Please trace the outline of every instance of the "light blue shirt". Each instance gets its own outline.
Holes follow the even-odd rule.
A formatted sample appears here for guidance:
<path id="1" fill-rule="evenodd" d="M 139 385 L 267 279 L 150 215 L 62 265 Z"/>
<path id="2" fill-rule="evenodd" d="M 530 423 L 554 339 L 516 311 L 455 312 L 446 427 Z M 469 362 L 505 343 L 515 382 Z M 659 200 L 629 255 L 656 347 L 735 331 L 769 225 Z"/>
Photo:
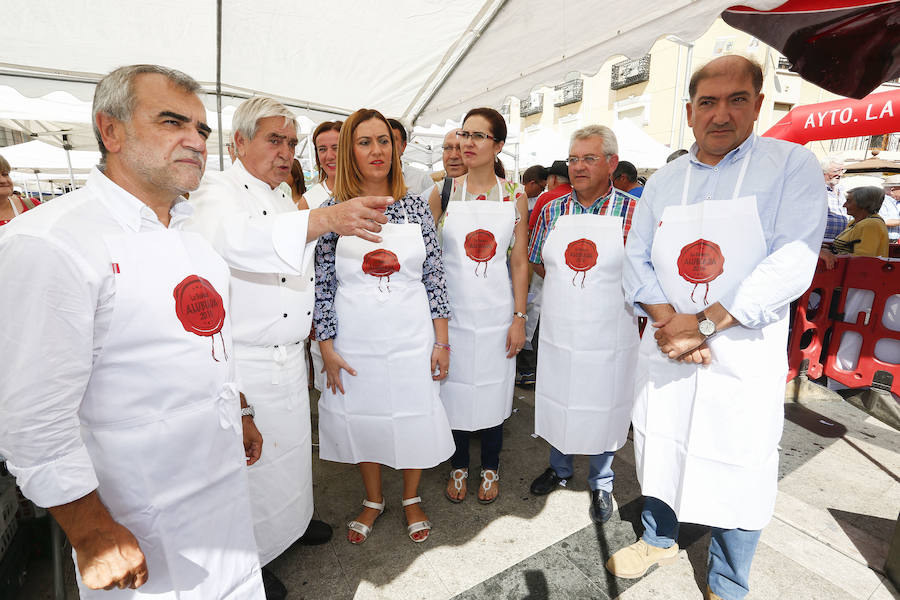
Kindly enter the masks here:
<path id="1" fill-rule="evenodd" d="M 687 204 L 693 204 L 705 200 L 728 200 L 732 198 L 743 160 L 749 156 L 750 162 L 738 196 L 756 195 L 758 213 L 766 244 L 767 256 L 740 285 L 719 301 L 744 327 L 759 328 L 786 316 L 789 303 L 806 291 L 814 272 L 824 232 L 827 200 L 822 180 L 821 167 L 813 154 L 797 144 L 751 134 L 744 143 L 729 153 L 716 166 L 706 165 L 697 159 L 697 144 L 693 145 L 689 153 L 660 168 L 648 181 L 635 213 L 626 245 L 626 259 L 623 272 L 623 285 L 627 301 L 634 304 L 664 304 L 669 303 L 657 279 L 651 260 L 651 251 L 655 233 L 665 207 L 680 204 L 687 169 L 692 169 Z"/>
<path id="2" fill-rule="evenodd" d="M 885 221 L 892 219 L 900 219 L 900 204 L 889 195 L 885 195 L 882 205 L 878 213 Z M 889 240 L 894 241 L 900 239 L 900 226 L 888 227 Z"/>

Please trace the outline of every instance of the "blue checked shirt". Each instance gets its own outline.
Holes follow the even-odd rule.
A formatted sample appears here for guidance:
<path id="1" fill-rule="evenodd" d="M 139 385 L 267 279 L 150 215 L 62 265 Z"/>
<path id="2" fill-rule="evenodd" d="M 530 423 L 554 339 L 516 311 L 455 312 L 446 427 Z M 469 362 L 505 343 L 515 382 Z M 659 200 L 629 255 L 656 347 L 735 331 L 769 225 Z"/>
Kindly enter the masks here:
<path id="1" fill-rule="evenodd" d="M 541 252 L 547 237 L 559 216 L 571 214 L 594 214 L 616 216 L 623 217 L 623 237 L 627 239 L 637 201 L 635 197 L 614 188 L 611 182 L 609 192 L 596 200 L 587 208 L 581 205 L 574 190 L 570 193 L 553 200 L 544 207 L 538 217 L 529 243 L 529 261 L 533 263 L 542 263 Z"/>
<path id="2" fill-rule="evenodd" d="M 849 218 L 843 205 L 846 199 L 845 193 L 842 187 L 838 186 L 833 188 L 826 184 L 826 191 L 828 199 L 828 204 L 825 233 L 824 232 L 823 242 L 831 242 L 849 225 Z"/>

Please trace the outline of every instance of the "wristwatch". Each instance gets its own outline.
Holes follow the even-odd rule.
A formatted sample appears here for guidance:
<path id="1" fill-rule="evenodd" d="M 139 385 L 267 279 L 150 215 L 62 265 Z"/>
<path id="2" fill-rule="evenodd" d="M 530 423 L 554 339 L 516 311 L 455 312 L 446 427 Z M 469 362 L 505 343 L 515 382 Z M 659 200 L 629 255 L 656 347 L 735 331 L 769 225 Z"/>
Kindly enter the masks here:
<path id="1" fill-rule="evenodd" d="M 241 417 L 250 416 L 248 417 L 254 418 L 255 416 L 255 411 L 253 406 L 248 404 L 247 406 L 241 409 Z"/>
<path id="2" fill-rule="evenodd" d="M 522 318 L 523 320 L 527 321 L 528 317 L 526 314 L 519 312 L 515 312 L 513 313 L 514 317 Z"/>
<path id="3" fill-rule="evenodd" d="M 708 338 L 716 333 L 716 323 L 706 316 L 704 310 L 696 314 L 698 322 L 698 327 L 700 334 L 704 336 L 704 338 Z"/>

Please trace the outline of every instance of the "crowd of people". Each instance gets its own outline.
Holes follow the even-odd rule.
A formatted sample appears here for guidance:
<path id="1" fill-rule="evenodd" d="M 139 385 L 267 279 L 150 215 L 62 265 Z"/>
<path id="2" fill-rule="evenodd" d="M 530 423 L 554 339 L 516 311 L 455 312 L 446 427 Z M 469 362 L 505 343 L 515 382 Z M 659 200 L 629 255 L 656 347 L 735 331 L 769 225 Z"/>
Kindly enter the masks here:
<path id="1" fill-rule="evenodd" d="M 750 566 L 761 531 L 774 512 L 782 422 L 789 304 L 809 286 L 822 246 L 828 204 L 816 158 L 803 147 L 752 133 L 762 103 L 760 66 L 731 55 L 710 61 L 691 77 L 687 117 L 697 142 L 642 183 L 633 164 L 620 160 L 614 132 L 598 123 L 574 132 L 566 159 L 526 170 L 519 185 L 508 180 L 498 157 L 507 138 L 506 123 L 493 108 L 473 108 L 442 143 L 445 179 L 425 181 L 402 168 L 406 130 L 374 109 L 359 109 L 344 120 L 321 123 L 312 134 L 319 180 L 307 190 L 296 165 L 297 123 L 287 107 L 268 97 L 250 98 L 235 111 L 231 169 L 204 175 L 208 127 L 197 83 L 183 73 L 152 65 L 122 67 L 102 79 L 94 95 L 94 128 L 103 159 L 83 187 L 0 228 L 0 277 L 13 293 L 0 296 L 0 336 L 10 352 L 0 382 L 0 452 L 26 497 L 49 510 L 73 543 L 81 598 L 105 598 L 105 589 L 131 590 L 121 598 L 282 598 L 287 590 L 265 566 L 294 544 L 321 544 L 333 537 L 330 525 L 314 520 L 307 345 L 310 331 L 318 400 L 319 459 L 358 465 L 364 494 L 361 511 L 346 525 L 349 543 L 364 544 L 389 503 L 381 488 L 384 467 L 403 471 L 402 508 L 411 542 L 425 543 L 434 527 L 463 525 L 430 522 L 423 504 L 438 494 L 420 488 L 422 471 L 450 461 L 443 497 L 456 504 L 469 497 L 470 439 L 478 431 L 481 439 L 477 502 L 491 504 L 500 496 L 500 456 L 515 383 L 535 387 L 535 433 L 548 441 L 548 465 L 530 484 L 532 494 L 549 494 L 572 477 L 574 455 L 589 455 L 590 517 L 601 526 L 614 513 L 612 461 L 633 428 L 637 472 L 644 498 L 641 539 L 603 559 L 613 576 L 633 579 L 676 557 L 679 521 L 710 526 L 708 597 L 737 600 L 747 595 Z M 867 248 L 876 201 L 866 189 L 852 191 L 845 204 L 854 221 L 831 238 L 830 253 Z M 8 166 L 0 162 L 0 201 Z M 640 337 L 638 318 L 650 323 Z"/>

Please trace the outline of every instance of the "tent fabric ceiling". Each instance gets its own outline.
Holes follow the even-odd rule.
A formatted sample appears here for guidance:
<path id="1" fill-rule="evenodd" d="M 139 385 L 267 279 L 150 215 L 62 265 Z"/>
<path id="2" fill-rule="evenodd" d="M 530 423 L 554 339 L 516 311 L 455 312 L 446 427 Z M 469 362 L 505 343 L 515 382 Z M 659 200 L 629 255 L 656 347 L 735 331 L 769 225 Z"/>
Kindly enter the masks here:
<path id="1" fill-rule="evenodd" d="M 224 91 L 270 94 L 295 107 L 317 109 L 316 121 L 330 110 L 343 115 L 362 106 L 376 107 L 387 115 L 423 124 L 458 118 L 467 109 L 478 105 L 499 106 L 510 95 L 524 97 L 534 86 L 558 84 L 570 70 L 593 75 L 611 55 L 640 56 L 660 37 L 671 33 L 687 41 L 698 38 L 733 0 L 678 0 L 642 4 L 639 11 L 631 0 L 561 0 L 551 3 L 541 0 L 397 0 L 387 3 L 361 3 L 351 0 L 289 2 L 269 0 L 228 0 L 223 2 L 222 79 Z M 121 0 L 6 0 L 3 12 L 26 26 L 7 28 L 0 51 L 0 69 L 5 85 L 18 78 L 8 75 L 28 71 L 90 81 L 123 64 L 150 62 L 181 69 L 211 89 L 216 73 L 216 1 L 148 0 L 123 7 Z M 782 0 L 754 0 L 745 4 L 764 11 L 777 7 Z M 72 82 L 69 91 L 84 99 L 89 86 Z M 66 81 L 49 81 L 51 88 L 68 89 Z"/>

